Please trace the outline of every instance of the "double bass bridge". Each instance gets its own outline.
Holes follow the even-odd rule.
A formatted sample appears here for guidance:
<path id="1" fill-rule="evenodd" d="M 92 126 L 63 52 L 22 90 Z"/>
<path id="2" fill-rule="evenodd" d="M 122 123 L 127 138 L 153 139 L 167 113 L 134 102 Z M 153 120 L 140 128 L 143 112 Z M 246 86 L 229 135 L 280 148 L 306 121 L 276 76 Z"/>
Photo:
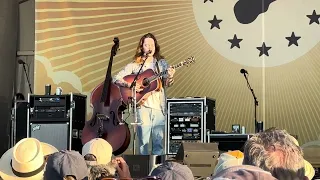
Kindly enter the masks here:
<path id="1" fill-rule="evenodd" d="M 108 121 L 109 119 L 109 117 L 104 114 L 96 114 L 96 117 L 101 121 Z"/>
<path id="2" fill-rule="evenodd" d="M 107 121 L 109 121 L 109 117 L 103 114 L 96 114 L 96 117 L 99 121 L 98 136 L 100 139 L 103 135 L 103 129 L 104 129 L 103 125 L 104 123 L 102 122 Z"/>

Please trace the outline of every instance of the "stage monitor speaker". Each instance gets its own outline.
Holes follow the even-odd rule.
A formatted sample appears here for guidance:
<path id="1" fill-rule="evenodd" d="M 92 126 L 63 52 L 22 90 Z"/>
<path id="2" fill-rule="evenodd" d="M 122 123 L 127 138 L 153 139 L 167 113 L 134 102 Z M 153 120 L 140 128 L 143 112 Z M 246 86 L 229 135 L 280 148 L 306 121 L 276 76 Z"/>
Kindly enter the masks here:
<path id="1" fill-rule="evenodd" d="M 214 171 L 215 165 L 217 164 L 217 160 L 219 156 L 218 144 L 214 143 L 193 143 L 183 142 L 180 147 L 178 151 L 176 156 L 176 160 L 182 160 L 184 164 L 185 164 L 190 168 L 193 173 L 194 177 L 208 177 L 212 175 Z"/>
<path id="2" fill-rule="evenodd" d="M 165 160 L 166 156 L 164 155 L 122 155 L 122 156 L 128 165 L 130 170 L 131 177 L 134 178 L 143 178 L 147 176 L 155 165 L 160 164 L 162 164 Z"/>

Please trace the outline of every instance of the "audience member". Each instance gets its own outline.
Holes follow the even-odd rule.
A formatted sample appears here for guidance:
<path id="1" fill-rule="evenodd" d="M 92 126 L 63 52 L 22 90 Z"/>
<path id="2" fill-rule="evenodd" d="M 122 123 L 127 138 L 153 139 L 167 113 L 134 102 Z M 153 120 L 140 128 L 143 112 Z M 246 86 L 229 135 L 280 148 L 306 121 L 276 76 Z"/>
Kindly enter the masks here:
<path id="1" fill-rule="evenodd" d="M 175 162 L 166 162 L 160 165 L 151 172 L 150 176 L 154 176 L 162 180 L 193 180 L 194 178 L 192 171 L 186 166 L 188 165 L 183 165 L 179 163 Z"/>
<path id="2" fill-rule="evenodd" d="M 116 177 L 116 170 L 117 164 L 112 162 L 111 163 L 113 149 L 111 145 L 105 140 L 101 138 L 94 138 L 85 144 L 82 149 L 82 154 L 88 166 L 89 176 L 89 180 L 95 180 L 101 178 L 111 178 Z"/>
<path id="3" fill-rule="evenodd" d="M 214 173 L 214 175 L 225 169 L 233 166 L 242 165 L 243 160 L 244 156 L 242 152 L 238 150 L 233 150 L 235 151 L 230 151 L 223 153 L 219 156 L 217 165 L 215 167 L 213 175 Z"/>
<path id="4" fill-rule="evenodd" d="M 258 167 L 247 165 L 241 165 L 237 166 L 232 166 L 221 171 L 216 174 L 211 178 L 214 180 L 230 180 L 234 179 L 239 180 L 277 180 L 276 178 L 272 176 L 270 172 L 265 171 Z"/>
<path id="5" fill-rule="evenodd" d="M 113 150 L 112 146 L 105 140 L 101 138 L 94 138 L 85 144 L 82 149 L 82 154 L 86 160 L 87 164 L 90 165 L 96 165 L 107 164 L 110 162 L 111 162 Z"/>
<path id="6" fill-rule="evenodd" d="M 311 180 L 315 175 L 315 171 L 313 167 L 308 161 L 304 160 L 304 166 L 305 172 L 305 176 L 308 177 L 309 180 Z M 299 145 L 299 143 L 297 139 L 292 136 L 290 136 L 290 138 L 298 147 Z"/>
<path id="7" fill-rule="evenodd" d="M 6 151 L 2 156 L 0 160 L 0 174 L 1 178 L 5 180 L 9 180 L 13 179 L 17 180 L 21 179 L 26 180 L 38 180 L 43 179 L 44 170 L 46 162 L 45 161 L 45 156 L 49 156 L 53 153 L 59 151 L 54 147 L 46 143 L 41 142 L 34 138 L 24 138 L 17 143 L 14 147 Z"/>
<path id="8" fill-rule="evenodd" d="M 252 165 L 260 168 L 271 173 L 272 175 L 280 180 L 285 179 L 285 180 L 290 179 L 304 179 L 304 164 L 303 153 L 300 147 L 294 144 L 294 142 L 290 139 L 290 135 L 284 130 L 273 129 L 271 130 L 267 130 L 263 132 L 255 134 L 246 142 L 244 149 L 244 156 L 243 165 Z"/>
<path id="9" fill-rule="evenodd" d="M 111 161 L 115 164 L 116 164 L 116 169 L 120 179 L 130 179 L 131 177 L 131 176 L 128 164 L 125 161 L 122 157 L 117 157 Z"/>
<path id="10" fill-rule="evenodd" d="M 46 168 L 44 174 L 44 180 L 63 180 L 69 179 L 82 180 L 86 180 L 88 177 L 88 171 L 86 163 L 84 159 L 79 152 L 75 151 L 63 150 L 53 154 L 48 158 Z"/>
<path id="11" fill-rule="evenodd" d="M 105 178 L 116 178 L 116 164 L 111 162 L 106 165 L 105 164 L 99 165 L 89 166 L 89 169 L 88 180 L 95 180 Z"/>

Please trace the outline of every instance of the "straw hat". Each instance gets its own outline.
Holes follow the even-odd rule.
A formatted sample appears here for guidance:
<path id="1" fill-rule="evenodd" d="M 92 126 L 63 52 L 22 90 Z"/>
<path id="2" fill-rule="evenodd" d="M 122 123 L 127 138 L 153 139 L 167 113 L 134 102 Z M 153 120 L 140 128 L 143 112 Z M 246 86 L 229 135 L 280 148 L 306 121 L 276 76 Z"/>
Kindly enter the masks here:
<path id="1" fill-rule="evenodd" d="M 315 175 L 315 171 L 313 167 L 308 161 L 304 160 L 305 168 L 304 166 L 305 170 L 305 176 L 309 177 L 307 178 L 311 180 L 314 176 Z M 290 139 L 298 146 L 299 146 L 299 143 L 297 139 L 290 135 Z"/>
<path id="2" fill-rule="evenodd" d="M 221 171 L 228 168 L 233 166 L 242 165 L 243 159 L 244 159 L 244 155 L 241 151 L 237 150 L 233 150 L 235 151 L 229 151 L 221 154 L 219 158 L 218 157 L 218 162 L 216 166 L 215 167 L 214 171 L 214 175 L 219 173 Z"/>
<path id="3" fill-rule="evenodd" d="M 45 166 L 44 156 L 49 155 L 53 153 L 59 151 L 55 147 L 46 143 L 41 142 L 34 138 L 24 138 L 17 143 L 14 147 L 6 151 L 2 156 L 0 160 L 0 176 L 5 180 L 9 180 L 13 179 L 18 180 L 28 180 L 26 179 L 38 180 L 43 179 L 43 175 Z"/>

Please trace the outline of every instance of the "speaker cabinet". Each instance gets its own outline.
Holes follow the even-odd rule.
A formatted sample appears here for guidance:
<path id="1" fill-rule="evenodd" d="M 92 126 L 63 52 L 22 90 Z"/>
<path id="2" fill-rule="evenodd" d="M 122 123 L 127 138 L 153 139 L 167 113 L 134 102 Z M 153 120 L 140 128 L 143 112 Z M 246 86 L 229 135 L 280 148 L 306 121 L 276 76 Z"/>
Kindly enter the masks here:
<path id="1" fill-rule="evenodd" d="M 128 165 L 130 170 L 130 175 L 131 173 L 132 178 L 143 178 L 147 176 L 155 165 L 164 163 L 165 162 L 166 156 L 164 155 L 124 155 L 122 156 Z"/>
<path id="2" fill-rule="evenodd" d="M 60 150 L 69 149 L 68 146 L 69 148 L 70 131 L 69 133 L 70 128 L 69 123 L 30 123 L 30 137 L 36 138 L 37 139 L 42 142 L 45 142 L 52 145 L 58 149 Z"/>
<path id="3" fill-rule="evenodd" d="M 217 160 L 219 156 L 218 144 L 214 143 L 193 143 L 183 142 L 180 147 L 176 156 L 176 160 L 180 160 L 181 161 L 189 167 L 193 173 L 194 177 L 207 177 L 212 175 L 214 171 L 215 165 L 217 164 Z"/>
<path id="4" fill-rule="evenodd" d="M 54 146 L 59 150 L 75 150 L 81 152 L 82 148 L 81 137 L 83 128 L 85 124 L 86 110 L 86 95 L 76 94 L 71 93 L 64 95 L 28 95 L 29 108 L 27 108 L 27 112 L 26 117 L 27 117 L 26 126 L 27 137 L 31 137 L 36 138 L 42 142 L 50 144 Z"/>

